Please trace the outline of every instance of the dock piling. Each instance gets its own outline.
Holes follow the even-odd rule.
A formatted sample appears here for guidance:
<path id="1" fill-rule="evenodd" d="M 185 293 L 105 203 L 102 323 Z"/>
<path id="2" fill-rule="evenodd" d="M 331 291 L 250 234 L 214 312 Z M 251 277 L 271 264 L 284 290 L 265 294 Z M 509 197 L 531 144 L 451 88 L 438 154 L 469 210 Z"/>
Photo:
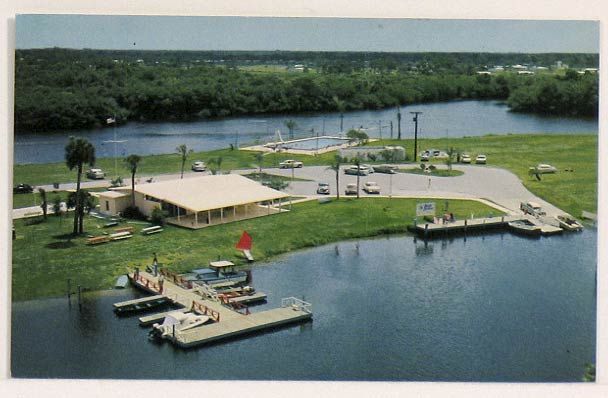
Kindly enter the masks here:
<path id="1" fill-rule="evenodd" d="M 78 285 L 78 302 L 79 310 L 83 309 L 82 308 L 81 295 L 81 287 L 82 286 Z"/>

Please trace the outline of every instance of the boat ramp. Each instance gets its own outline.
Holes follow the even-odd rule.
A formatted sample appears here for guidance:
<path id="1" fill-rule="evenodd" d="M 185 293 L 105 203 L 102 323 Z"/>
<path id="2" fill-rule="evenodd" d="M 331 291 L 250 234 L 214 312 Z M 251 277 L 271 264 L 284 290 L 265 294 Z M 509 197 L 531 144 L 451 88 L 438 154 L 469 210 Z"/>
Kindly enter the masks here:
<path id="1" fill-rule="evenodd" d="M 166 338 L 177 346 L 186 348 L 204 344 L 298 322 L 308 321 L 312 318 L 311 304 L 293 297 L 283 298 L 281 307 L 260 312 L 250 313 L 248 308 L 242 303 L 262 300 L 266 298 L 265 293 L 257 293 L 235 297 L 215 293 L 213 289 L 194 287 L 190 284 L 185 283 L 177 277 L 169 278 L 162 274 L 154 275 L 148 272 L 136 270 L 128 275 L 132 283 L 137 287 L 153 294 L 153 296 L 114 304 L 115 308 L 129 308 L 133 306 L 140 306 L 160 300 L 166 300 L 175 306 L 182 307 L 178 311 L 184 313 L 189 312 L 209 316 L 214 322 L 183 331 L 177 330 Z M 169 313 L 163 312 L 138 318 L 141 326 L 147 326 L 163 319 Z"/>

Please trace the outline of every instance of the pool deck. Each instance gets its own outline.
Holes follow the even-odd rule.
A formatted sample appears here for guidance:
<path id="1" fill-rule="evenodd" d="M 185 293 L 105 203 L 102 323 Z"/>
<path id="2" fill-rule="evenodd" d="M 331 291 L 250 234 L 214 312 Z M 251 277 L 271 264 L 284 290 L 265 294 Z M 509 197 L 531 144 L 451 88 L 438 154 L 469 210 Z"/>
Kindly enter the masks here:
<path id="1" fill-rule="evenodd" d="M 269 153 L 274 153 L 278 152 L 283 153 L 307 155 L 318 155 L 358 145 L 358 142 L 349 142 L 342 136 L 320 136 L 318 137 L 310 137 L 280 142 L 268 142 L 270 143 L 239 148 L 240 150 L 251 151 L 255 151 Z M 318 139 L 336 139 L 345 140 L 345 142 L 341 144 L 328 146 L 322 148 L 316 149 L 281 148 L 277 151 L 276 147 L 283 144 L 313 140 Z M 378 141 L 378 139 L 368 139 L 368 142 Z"/>
<path id="2" fill-rule="evenodd" d="M 254 313 L 248 311 L 240 312 L 198 292 L 197 288 L 188 289 L 174 283 L 166 278 L 161 282 L 158 277 L 144 271 L 140 271 L 137 275 L 133 272 L 128 275 L 130 280 L 135 286 L 152 294 L 156 297 L 166 297 L 173 303 L 184 308 L 176 311 L 186 312 L 191 311 L 203 315 L 209 315 L 215 322 L 182 332 L 178 332 L 173 336 L 169 336 L 168 340 L 180 347 L 186 348 L 267 329 L 312 319 L 312 311 L 310 311 L 310 305 L 292 297 L 283 299 L 282 307 Z M 140 325 L 147 325 L 163 319 L 166 313 L 158 313 L 139 318 Z M 144 301 L 150 298 L 144 298 L 115 304 L 123 305 L 140 300 Z M 266 297 L 264 293 L 259 293 L 256 298 Z"/>

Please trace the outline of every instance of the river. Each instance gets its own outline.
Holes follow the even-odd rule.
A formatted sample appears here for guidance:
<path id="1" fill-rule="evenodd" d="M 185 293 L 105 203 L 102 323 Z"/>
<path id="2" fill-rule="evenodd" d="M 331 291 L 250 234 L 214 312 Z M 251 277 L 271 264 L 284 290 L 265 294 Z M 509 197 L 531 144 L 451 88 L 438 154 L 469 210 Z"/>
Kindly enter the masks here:
<path id="1" fill-rule="evenodd" d="M 160 345 L 147 340 L 147 329 L 139 328 L 136 317 L 117 318 L 111 304 L 140 294 L 130 289 L 86 295 L 81 312 L 74 304 L 69 311 L 66 298 L 13 303 L 12 311 L 12 373 L 14 377 L 89 378 L 319 380 L 462 381 L 500 381 L 539 382 L 580 381 L 587 362 L 595 363 L 596 331 L 596 230 L 588 228 L 583 232 L 530 240 L 506 232 L 425 242 L 403 235 L 343 242 L 295 252 L 252 268 L 255 286 L 269 295 L 268 303 L 254 309 L 276 308 L 282 297 L 297 296 L 313 303 L 314 321 L 243 338 L 187 350 L 178 349 L 167 343 Z"/>
<path id="2" fill-rule="evenodd" d="M 297 123 L 295 137 L 306 137 L 317 133 L 335 135 L 340 131 L 340 117 L 338 113 L 321 113 L 323 114 L 267 115 L 256 117 L 242 117 L 186 122 L 148 123 L 131 122 L 116 128 L 92 129 L 66 132 L 20 133 L 15 135 L 14 160 L 15 164 L 59 162 L 64 161 L 64 148 L 70 135 L 85 137 L 95 145 L 97 157 L 113 157 L 116 150 L 117 156 L 123 157 L 133 153 L 144 155 L 175 152 L 177 145 L 184 144 L 197 151 L 226 148 L 231 144 L 237 145 L 274 140 L 275 130 L 280 129 L 284 139 L 288 139 L 288 131 L 284 124 L 285 120 L 292 119 Z M 476 136 L 490 134 L 529 133 L 598 133 L 597 119 L 571 118 L 518 113 L 510 112 L 505 104 L 495 101 L 484 101 L 468 100 L 414 105 L 402 107 L 402 138 L 413 138 L 414 125 L 410 111 L 423 111 L 419 118 L 419 138 Z M 371 137 L 390 138 L 390 121 L 393 120 L 393 138 L 397 137 L 397 118 L 395 109 L 357 111 L 344 113 L 343 130 L 363 126 Z M 112 141 L 119 141 L 116 145 Z"/>

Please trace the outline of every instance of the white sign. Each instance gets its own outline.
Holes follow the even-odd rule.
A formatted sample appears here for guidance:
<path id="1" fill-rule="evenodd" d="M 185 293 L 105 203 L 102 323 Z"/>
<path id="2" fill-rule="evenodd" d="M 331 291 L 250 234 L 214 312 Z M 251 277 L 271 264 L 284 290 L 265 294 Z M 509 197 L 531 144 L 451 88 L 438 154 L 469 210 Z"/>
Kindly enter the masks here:
<path id="1" fill-rule="evenodd" d="M 434 216 L 435 214 L 435 202 L 429 202 L 427 203 L 418 203 L 416 207 L 416 216 Z"/>

